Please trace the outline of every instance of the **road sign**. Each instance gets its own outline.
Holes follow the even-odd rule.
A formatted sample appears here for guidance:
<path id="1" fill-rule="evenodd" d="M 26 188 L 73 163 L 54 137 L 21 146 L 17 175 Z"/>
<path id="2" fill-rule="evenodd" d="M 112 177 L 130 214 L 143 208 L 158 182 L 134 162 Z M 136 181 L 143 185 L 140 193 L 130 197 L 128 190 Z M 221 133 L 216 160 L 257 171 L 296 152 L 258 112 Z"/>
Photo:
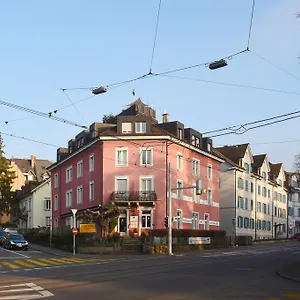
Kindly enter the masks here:
<path id="1" fill-rule="evenodd" d="M 80 224 L 80 232 L 83 233 L 95 233 L 96 231 L 95 224 Z"/>
<path id="2" fill-rule="evenodd" d="M 73 228 L 72 231 L 74 235 L 77 235 L 78 233 L 78 229 L 77 228 Z"/>
<path id="3" fill-rule="evenodd" d="M 295 227 L 295 220 L 290 220 L 289 223 L 289 229 L 291 229 Z"/>

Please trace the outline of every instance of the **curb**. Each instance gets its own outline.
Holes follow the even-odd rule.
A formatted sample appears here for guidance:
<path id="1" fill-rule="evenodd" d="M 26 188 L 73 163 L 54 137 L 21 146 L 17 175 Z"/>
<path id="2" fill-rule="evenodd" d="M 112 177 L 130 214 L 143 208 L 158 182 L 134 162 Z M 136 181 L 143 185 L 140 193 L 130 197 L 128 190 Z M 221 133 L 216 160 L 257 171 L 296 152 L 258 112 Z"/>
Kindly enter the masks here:
<path id="1" fill-rule="evenodd" d="M 276 271 L 276 275 L 287 280 L 295 282 L 300 283 L 300 278 L 296 278 L 289 275 L 284 272 L 280 271 Z"/>
<path id="2" fill-rule="evenodd" d="M 28 248 L 31 249 L 39 251 L 43 253 L 51 254 L 52 255 L 59 256 L 61 257 L 66 255 L 60 254 L 46 250 L 41 250 L 40 248 L 36 248 L 31 246 Z M 68 251 L 66 254 L 67 256 Z"/>

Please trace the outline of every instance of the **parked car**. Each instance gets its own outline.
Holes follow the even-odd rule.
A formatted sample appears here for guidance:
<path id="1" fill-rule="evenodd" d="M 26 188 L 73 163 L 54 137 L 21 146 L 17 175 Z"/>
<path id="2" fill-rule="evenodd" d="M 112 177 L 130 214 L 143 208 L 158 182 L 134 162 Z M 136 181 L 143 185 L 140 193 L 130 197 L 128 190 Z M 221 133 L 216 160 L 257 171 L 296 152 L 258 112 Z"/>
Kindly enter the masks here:
<path id="1" fill-rule="evenodd" d="M 19 234 L 11 233 L 10 234 L 6 236 L 4 243 L 4 247 L 11 250 L 13 249 L 28 250 L 29 245 L 28 244 L 23 235 Z"/>
<path id="2" fill-rule="evenodd" d="M 294 234 L 294 235 L 289 238 L 291 239 L 295 239 L 299 241 L 300 239 L 300 233 L 298 233 Z"/>
<path id="3" fill-rule="evenodd" d="M 6 234 L 7 236 L 7 232 L 3 231 L 0 231 L 0 246 L 3 246 L 5 239 Z"/>
<path id="4" fill-rule="evenodd" d="M 16 228 L 4 228 L 4 231 L 8 233 L 16 233 L 17 234 L 18 233 L 18 229 Z"/>

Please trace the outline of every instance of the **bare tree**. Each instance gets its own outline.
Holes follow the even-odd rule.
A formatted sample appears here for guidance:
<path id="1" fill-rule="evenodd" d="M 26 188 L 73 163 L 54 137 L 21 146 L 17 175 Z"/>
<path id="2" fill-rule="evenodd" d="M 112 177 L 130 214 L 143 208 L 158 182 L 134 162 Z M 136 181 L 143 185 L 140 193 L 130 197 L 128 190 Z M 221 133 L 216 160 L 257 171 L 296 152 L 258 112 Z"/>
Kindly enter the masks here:
<path id="1" fill-rule="evenodd" d="M 296 155 L 295 158 L 294 165 L 295 171 L 300 173 L 300 153 Z"/>

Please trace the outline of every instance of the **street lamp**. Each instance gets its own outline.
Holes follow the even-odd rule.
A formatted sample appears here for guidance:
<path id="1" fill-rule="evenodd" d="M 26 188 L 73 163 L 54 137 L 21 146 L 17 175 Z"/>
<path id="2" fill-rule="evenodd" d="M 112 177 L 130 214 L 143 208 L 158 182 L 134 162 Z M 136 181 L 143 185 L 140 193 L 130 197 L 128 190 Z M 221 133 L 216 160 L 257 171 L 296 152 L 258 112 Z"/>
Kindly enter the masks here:
<path id="1" fill-rule="evenodd" d="M 77 209 L 71 209 L 71 211 L 73 215 L 73 229 L 77 228 L 76 227 L 76 217 Z M 76 244 L 75 244 L 76 242 L 76 236 L 73 231 L 73 254 L 75 257 L 76 250 L 76 246 L 75 248 Z"/>
<path id="2" fill-rule="evenodd" d="M 224 59 L 220 59 L 222 60 L 216 61 L 214 62 L 209 64 L 209 68 L 212 70 L 218 69 L 223 67 L 227 66 L 227 61 Z"/>
<path id="3" fill-rule="evenodd" d="M 92 92 L 95 96 L 96 95 L 102 94 L 107 92 L 107 88 L 106 88 L 102 86 L 99 87 L 94 89 L 93 88 Z"/>

